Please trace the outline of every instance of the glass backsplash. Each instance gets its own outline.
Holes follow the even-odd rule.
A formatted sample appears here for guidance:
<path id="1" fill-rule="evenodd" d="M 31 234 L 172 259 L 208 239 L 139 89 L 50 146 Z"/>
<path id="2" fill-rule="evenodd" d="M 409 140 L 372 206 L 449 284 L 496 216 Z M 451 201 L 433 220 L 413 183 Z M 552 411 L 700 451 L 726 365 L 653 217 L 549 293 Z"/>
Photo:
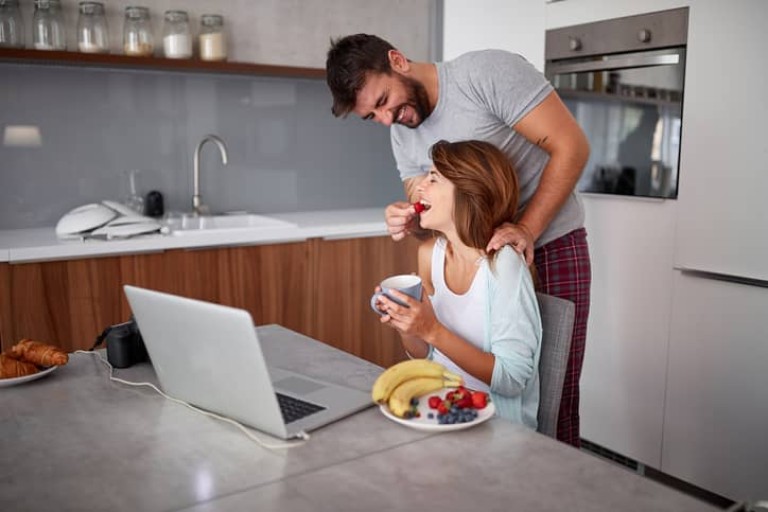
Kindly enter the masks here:
<path id="1" fill-rule="evenodd" d="M 390 147 L 388 130 L 357 118 L 337 119 L 330 114 L 331 96 L 323 80 L 230 76 L 164 72 L 0 64 L 0 229 L 53 226 L 63 213 L 82 204 L 107 199 L 121 200 L 129 196 L 129 172 L 136 169 L 138 191 L 142 196 L 152 189 L 163 192 L 166 212 L 191 210 L 193 153 L 198 143 L 209 133 L 220 136 L 228 147 L 229 165 L 223 166 L 216 146 L 206 143 L 201 156 L 201 196 L 213 212 L 242 211 L 265 213 L 372 207 L 382 207 L 404 195 Z"/>

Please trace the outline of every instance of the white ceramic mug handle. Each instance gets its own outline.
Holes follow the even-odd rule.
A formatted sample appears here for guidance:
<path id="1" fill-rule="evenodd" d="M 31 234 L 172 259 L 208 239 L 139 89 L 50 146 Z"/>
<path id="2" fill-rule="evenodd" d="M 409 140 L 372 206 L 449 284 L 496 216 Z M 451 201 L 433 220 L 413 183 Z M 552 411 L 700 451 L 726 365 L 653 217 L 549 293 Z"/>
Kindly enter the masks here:
<path id="1" fill-rule="evenodd" d="M 386 315 L 376 307 L 376 303 L 378 299 L 383 293 L 384 292 L 378 291 L 373 294 L 370 301 L 371 308 L 372 308 L 374 312 L 375 312 L 381 316 L 382 316 Z"/>

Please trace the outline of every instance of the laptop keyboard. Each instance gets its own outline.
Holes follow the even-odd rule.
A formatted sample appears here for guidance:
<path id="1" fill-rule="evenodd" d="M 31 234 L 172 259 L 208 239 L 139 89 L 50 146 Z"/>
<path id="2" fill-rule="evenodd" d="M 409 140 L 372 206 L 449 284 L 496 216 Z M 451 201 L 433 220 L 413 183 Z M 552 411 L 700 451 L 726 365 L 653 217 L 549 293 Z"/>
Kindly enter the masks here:
<path id="1" fill-rule="evenodd" d="M 286 424 L 296 421 L 311 414 L 324 410 L 325 407 L 320 406 L 278 393 L 276 393 L 283 417 Z"/>

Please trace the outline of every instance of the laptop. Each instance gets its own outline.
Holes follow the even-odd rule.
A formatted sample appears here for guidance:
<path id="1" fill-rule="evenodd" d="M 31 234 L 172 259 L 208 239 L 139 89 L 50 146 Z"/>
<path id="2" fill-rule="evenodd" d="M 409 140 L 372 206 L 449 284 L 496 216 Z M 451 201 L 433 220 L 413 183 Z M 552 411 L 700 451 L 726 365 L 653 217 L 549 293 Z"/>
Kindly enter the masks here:
<path id="1" fill-rule="evenodd" d="M 209 411 L 228 417 L 259 430 L 283 439 L 294 438 L 373 405 L 369 393 L 313 378 L 269 365 L 265 359 L 251 315 L 247 311 L 126 285 L 124 289 L 161 386 L 167 394 Z"/>

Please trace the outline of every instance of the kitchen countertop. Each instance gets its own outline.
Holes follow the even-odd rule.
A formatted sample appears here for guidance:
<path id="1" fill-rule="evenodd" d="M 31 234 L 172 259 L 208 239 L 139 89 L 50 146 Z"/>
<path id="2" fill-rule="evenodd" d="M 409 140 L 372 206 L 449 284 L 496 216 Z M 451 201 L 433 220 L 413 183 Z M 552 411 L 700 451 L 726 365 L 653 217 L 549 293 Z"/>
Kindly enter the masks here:
<path id="1" fill-rule="evenodd" d="M 384 207 L 363 209 L 336 210 L 269 214 L 262 214 L 292 223 L 297 227 L 239 229 L 235 231 L 230 230 L 219 232 L 212 231 L 181 236 L 152 234 L 123 240 L 61 240 L 57 238 L 53 227 L 0 231 L 0 262 L 18 263 L 153 252 L 175 249 L 264 244 L 301 241 L 311 238 L 348 238 L 387 235 L 384 217 Z"/>
<path id="2" fill-rule="evenodd" d="M 386 419 L 375 406 L 311 433 L 311 439 L 298 447 L 269 449 L 252 442 L 231 425 L 204 416 L 163 398 L 148 388 L 136 388 L 108 381 L 106 367 L 91 354 L 72 354 L 68 365 L 38 380 L 1 390 L 0 426 L 0 510 L 225 511 L 347 511 L 478 510 L 705 511 L 717 509 L 681 493 L 520 426 L 496 418 L 468 430 L 435 434 L 413 430 Z M 356 357 L 276 325 L 258 327 L 264 353 L 272 364 L 368 391 L 381 369 Z M 157 381 L 150 363 L 115 372 L 116 376 L 133 381 Z M 264 442 L 279 443 L 277 439 L 255 432 Z"/>

